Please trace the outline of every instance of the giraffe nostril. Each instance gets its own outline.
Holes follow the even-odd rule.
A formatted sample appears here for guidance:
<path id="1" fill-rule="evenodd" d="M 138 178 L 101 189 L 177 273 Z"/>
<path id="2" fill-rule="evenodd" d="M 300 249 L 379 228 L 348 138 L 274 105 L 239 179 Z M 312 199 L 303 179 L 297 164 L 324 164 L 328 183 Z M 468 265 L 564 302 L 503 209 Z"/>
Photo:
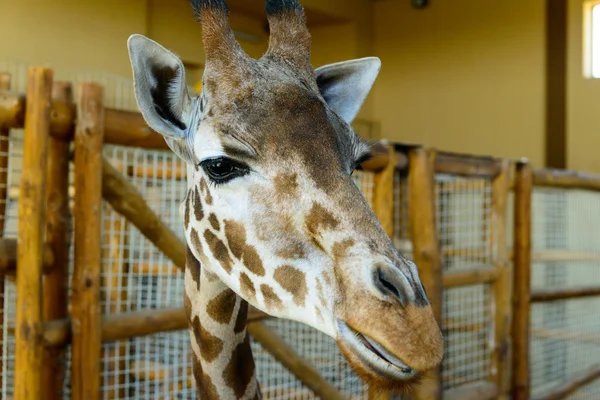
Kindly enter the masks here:
<path id="1" fill-rule="evenodd" d="M 407 306 L 407 297 L 402 288 L 404 286 L 401 280 L 402 278 L 396 273 L 389 268 L 377 267 L 374 279 L 376 287 L 385 295 L 399 301 L 403 306 Z"/>

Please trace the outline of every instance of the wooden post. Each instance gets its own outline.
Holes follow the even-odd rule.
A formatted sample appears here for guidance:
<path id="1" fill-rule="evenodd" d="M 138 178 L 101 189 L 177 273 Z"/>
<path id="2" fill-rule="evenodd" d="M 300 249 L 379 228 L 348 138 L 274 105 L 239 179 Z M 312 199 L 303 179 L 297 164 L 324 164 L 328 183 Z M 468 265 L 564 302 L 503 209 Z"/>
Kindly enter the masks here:
<path id="1" fill-rule="evenodd" d="M 104 228 L 104 244 L 106 248 L 104 259 L 110 273 L 110 278 L 103 286 L 109 288 L 107 299 L 110 315 L 127 312 L 127 274 L 129 270 L 128 255 L 128 226 L 127 221 L 109 207 L 104 208 L 105 215 Z M 125 398 L 126 394 L 125 389 L 126 377 L 125 373 L 127 368 L 126 358 L 127 352 L 127 341 L 113 342 L 111 348 L 105 350 L 103 358 L 109 372 L 108 383 L 109 390 L 103 396 L 109 399 L 118 399 Z"/>
<path id="2" fill-rule="evenodd" d="M 531 210 L 533 180 L 531 166 L 524 161 L 516 165 L 514 211 L 514 264 L 513 285 L 514 289 L 513 306 L 512 341 L 513 348 L 512 365 L 512 400 L 528 400 L 530 393 L 529 360 L 530 307 L 531 285 Z"/>
<path id="3" fill-rule="evenodd" d="M 436 207 L 434 174 L 435 168 L 436 154 L 433 149 L 423 148 L 414 148 L 409 153 L 410 170 L 409 171 L 410 199 L 409 214 L 414 253 L 414 261 L 418 268 L 420 277 L 424 285 L 436 319 L 440 328 L 442 325 L 442 305 L 443 297 L 442 274 L 442 264 L 440 248 L 437 234 L 435 213 Z M 441 366 L 431 373 L 431 377 L 420 386 L 415 395 L 416 400 L 440 400 L 442 396 Z"/>
<path id="4" fill-rule="evenodd" d="M 18 255 L 17 262 L 20 267 L 17 273 L 17 312 L 15 332 L 16 345 L 15 386 L 15 400 L 37 400 L 41 398 L 42 337 L 43 333 L 42 314 L 42 269 L 44 242 L 45 213 L 46 165 L 50 118 L 50 109 L 53 73 L 50 69 L 40 68 L 30 68 L 28 72 L 27 93 L 27 112 L 25 118 L 25 130 L 23 148 L 22 172 L 20 186 L 18 230 Z"/>
<path id="5" fill-rule="evenodd" d="M 491 333 L 493 346 L 491 357 L 491 369 L 490 380 L 498 386 L 499 399 L 505 399 L 508 394 L 508 376 L 509 372 L 508 357 L 510 333 L 510 316 L 512 292 L 512 287 L 510 273 L 511 272 L 507 242 L 507 209 L 509 189 L 509 161 L 503 161 L 500 173 L 494 178 L 492 187 L 490 235 L 493 262 L 497 273 L 497 278 L 493 284 L 493 291 L 494 328 Z"/>
<path id="6" fill-rule="evenodd" d="M 102 151 L 104 127 L 103 91 L 101 86 L 94 83 L 80 83 L 77 104 L 78 119 L 75 134 L 75 191 L 74 214 L 74 271 L 72 279 L 71 317 L 72 321 L 72 352 L 71 375 L 72 396 L 73 400 L 89 400 L 100 399 L 101 316 L 100 310 L 101 232 L 102 167 Z"/>
<path id="7" fill-rule="evenodd" d="M 69 142 L 50 137 L 48 146 L 47 183 L 46 203 L 48 211 L 46 225 L 46 240 L 53 254 L 53 262 L 44 281 L 44 309 L 43 314 L 44 322 L 63 319 L 67 316 L 68 294 L 67 282 L 68 278 L 69 251 L 68 247 L 70 222 L 68 186 L 69 182 Z M 63 348 L 46 348 L 44 352 L 42 376 L 45 400 L 59 400 L 63 398 L 62 392 L 65 378 L 65 353 Z M 55 82 L 53 86 L 52 99 L 71 104 L 73 100 L 71 83 Z"/>
<path id="8" fill-rule="evenodd" d="M 373 204 L 373 210 L 378 217 L 383 228 L 390 238 L 394 236 L 394 183 L 396 162 L 394 146 L 387 146 L 388 155 L 388 163 L 386 167 L 375 174 L 374 181 Z"/>
<path id="9" fill-rule="evenodd" d="M 8 178 L 9 156 L 9 129 L 3 128 L 0 124 L 0 237 L 4 240 L 5 233 L 6 215 L 6 211 L 8 199 L 7 195 L 8 191 Z M 5 276 L 0 274 L 0 326 L 5 323 L 4 318 Z M 2 390 L 3 384 L 3 362 L 4 358 L 3 349 L 4 338 L 3 336 L 4 330 L 0 328 L 0 391 Z M 4 90 L 6 91 L 10 90 L 10 75 L 6 73 L 0 73 L 0 91 Z"/>

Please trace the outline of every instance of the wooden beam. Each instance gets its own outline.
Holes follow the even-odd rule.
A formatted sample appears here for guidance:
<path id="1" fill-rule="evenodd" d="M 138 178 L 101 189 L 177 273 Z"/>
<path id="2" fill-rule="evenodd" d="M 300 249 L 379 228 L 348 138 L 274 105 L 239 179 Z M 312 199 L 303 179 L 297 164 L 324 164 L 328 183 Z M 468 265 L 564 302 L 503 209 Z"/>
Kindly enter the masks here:
<path id="1" fill-rule="evenodd" d="M 557 301 L 600 296 L 600 286 L 595 286 L 593 287 L 587 286 L 577 287 L 563 289 L 553 289 L 533 290 L 531 294 L 531 302 L 533 303 Z"/>
<path id="2" fill-rule="evenodd" d="M 538 187 L 542 187 L 566 189 L 600 191 L 600 175 L 590 173 L 575 171 L 555 169 L 545 168 L 540 168 L 533 171 L 533 184 Z"/>
<path id="3" fill-rule="evenodd" d="M 17 276 L 17 284 L 15 366 L 14 396 L 16 400 L 39 400 L 42 394 L 41 379 L 42 354 L 43 350 L 41 339 L 43 331 L 42 316 L 42 270 L 46 209 L 45 204 L 46 178 L 46 164 L 48 148 L 50 109 L 53 73 L 50 69 L 32 67 L 28 70 L 27 83 L 27 113 L 25 117 L 25 128 L 20 192 L 18 230 L 18 249 L 17 263 L 23 267 Z"/>
<path id="4" fill-rule="evenodd" d="M 112 207 L 116 211 L 137 227 L 144 236 L 148 239 L 183 271 L 185 268 L 185 245 L 168 226 L 167 227 L 148 205 L 142 196 L 132 184 L 107 161 L 103 160 L 101 168 L 102 176 L 102 196 Z"/>
<path id="5" fill-rule="evenodd" d="M 311 389 L 317 397 L 325 399 L 338 400 L 342 400 L 345 398 L 335 388 L 322 377 L 316 369 L 305 360 L 296 354 L 280 337 L 273 333 L 261 323 L 256 322 L 248 325 L 248 331 L 256 341 L 262 345 L 270 354 L 293 374 L 305 385 Z"/>
<path id="6" fill-rule="evenodd" d="M 513 345 L 512 366 L 512 400 L 529 400 L 530 392 L 529 357 L 530 310 L 531 266 L 531 211 L 533 176 L 531 166 L 526 163 L 518 163 L 516 167 L 514 204 L 514 262 L 513 285 L 514 289 L 513 308 L 512 341 Z"/>
<path id="7" fill-rule="evenodd" d="M 501 161 L 492 158 L 484 157 L 475 157 L 467 155 L 448 153 L 439 153 L 436 157 L 435 173 L 448 174 L 466 177 L 474 177 L 487 178 L 494 177 L 501 172 Z"/>
<path id="8" fill-rule="evenodd" d="M 409 173 L 410 212 L 409 213 L 411 232 L 413 243 L 413 259 L 418 267 L 420 276 L 427 293 L 435 317 L 440 327 L 442 324 L 442 309 L 443 293 L 441 253 L 437 235 L 435 209 L 435 191 L 434 174 L 436 162 L 436 154 L 434 150 L 423 148 L 414 148 L 409 153 L 410 168 Z M 429 380 L 418 387 L 414 397 L 418 400 L 441 400 L 442 394 L 441 365 L 430 374 Z"/>
<path id="9" fill-rule="evenodd" d="M 586 385 L 600 379 L 600 364 L 596 364 L 575 376 L 570 380 L 562 384 L 547 394 L 535 398 L 534 400 L 560 400 L 565 399 Z"/>
<path id="10" fill-rule="evenodd" d="M 493 262 L 498 273 L 498 277 L 493 284 L 493 291 L 494 329 L 490 330 L 490 343 L 494 343 L 491 349 L 490 381 L 497 387 L 499 400 L 506 399 L 510 388 L 509 378 L 510 374 L 509 354 L 510 342 L 510 325 L 512 290 L 512 282 L 511 269 L 507 241 L 507 223 L 510 163 L 504 160 L 501 164 L 500 171 L 493 180 L 491 206 L 490 237 L 491 253 L 494 257 Z"/>
<path id="11" fill-rule="evenodd" d="M 48 209 L 46 225 L 46 236 L 47 246 L 54 256 L 48 273 L 45 277 L 43 290 L 44 302 L 43 319 L 47 321 L 66 318 L 68 313 L 68 279 L 70 218 L 68 189 L 69 183 L 69 142 L 49 137 L 48 153 L 46 204 Z M 43 358 L 42 383 L 46 400 L 59 400 L 63 398 L 63 392 L 66 362 L 64 349 L 51 349 L 45 348 Z M 73 99 L 71 83 L 55 82 L 53 86 L 52 95 L 53 100 L 71 103 Z"/>
<path id="12" fill-rule="evenodd" d="M 101 213 L 102 199 L 102 153 L 104 129 L 103 87 L 94 83 L 80 83 L 78 92 L 77 111 L 78 119 L 75 136 L 75 171 L 74 238 L 74 271 L 72 280 L 71 315 L 73 322 L 71 377 L 72 399 L 77 400 L 89 400 L 100 399 L 100 369 L 102 329 L 101 325 L 100 296 L 102 258 L 101 239 L 102 217 Z"/>
<path id="13" fill-rule="evenodd" d="M 448 289 L 473 285 L 491 283 L 495 282 L 501 274 L 497 268 L 488 266 L 483 266 L 481 267 L 472 268 L 449 272 L 444 272 L 442 280 L 443 288 Z"/>
<path id="14" fill-rule="evenodd" d="M 386 166 L 381 170 L 375 174 L 372 207 L 380 222 L 384 230 L 390 238 L 394 235 L 394 193 L 395 175 L 396 171 L 394 158 L 395 154 L 394 148 L 391 146 L 386 148 L 388 161 Z"/>

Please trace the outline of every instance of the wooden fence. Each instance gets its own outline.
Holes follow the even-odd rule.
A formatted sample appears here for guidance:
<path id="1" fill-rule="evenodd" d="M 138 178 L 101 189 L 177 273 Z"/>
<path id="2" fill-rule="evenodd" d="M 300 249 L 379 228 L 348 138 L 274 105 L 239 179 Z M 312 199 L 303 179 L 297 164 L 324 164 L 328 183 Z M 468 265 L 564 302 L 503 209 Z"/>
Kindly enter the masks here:
<path id="1" fill-rule="evenodd" d="M 136 228 L 180 269 L 184 268 L 185 246 L 176 233 L 163 222 L 127 178 L 151 173 L 157 179 L 185 175 L 183 169 L 148 169 L 111 163 L 102 156 L 102 145 L 109 144 L 167 151 L 163 138 L 149 129 L 140 114 L 103 107 L 102 87 L 92 83 L 81 83 L 74 103 L 70 85 L 52 81 L 52 70 L 31 68 L 26 96 L 9 93 L 10 78 L 0 73 L 0 199 L 7 199 L 8 130 L 25 127 L 24 152 L 19 195 L 19 239 L 0 239 L 0 290 L 4 290 L 4 279 L 16 279 L 18 312 L 15 326 L 6 331 L 16 339 L 14 399 L 62 399 L 65 376 L 70 375 L 72 399 L 99 399 L 102 392 L 101 371 L 102 343 L 188 328 L 183 307 L 102 315 L 100 305 L 103 240 L 125 240 L 117 236 L 103 238 L 101 213 L 102 199 Z M 532 292 L 530 282 L 532 250 L 531 243 L 532 188 L 537 185 L 600 191 L 600 179 L 594 176 L 533 169 L 528 164 L 490 158 L 444 153 L 431 148 L 386 143 L 374 147 L 375 157 L 362 166 L 373 180 L 367 197 L 386 231 L 405 254 L 416 262 L 436 316 L 446 338 L 446 362 L 414 395 L 415 400 L 529 398 L 530 316 L 531 303 L 600 295 L 600 287 L 537 291 Z M 344 398 L 338 390 L 263 323 L 270 317 L 254 309 L 249 315 L 249 331 L 255 340 L 319 398 Z M 74 268 L 70 283 L 67 269 L 70 219 L 69 162 L 74 164 Z M 542 398 L 559 400 L 600 375 L 600 367 L 595 367 Z M 392 398 L 390 394 L 371 391 L 368 398 L 379 399 Z M 70 371 L 65 371 L 66 347 L 71 344 Z M 108 398 L 126 398 L 123 390 L 115 390 Z M 6 220 L 6 203 L 0 203 L 0 219 Z M 470 354 L 474 360 L 464 361 L 459 357 L 461 352 Z M 472 308 L 478 307 L 477 316 L 464 315 Z M 514 227 L 509 223 L 511 206 L 514 213 Z M 149 273 L 153 265 L 137 265 Z M 71 141 L 74 146 L 74 157 L 68 152 Z M 511 255 L 510 234 L 514 241 Z M 70 285 L 70 300 L 66 289 Z"/>

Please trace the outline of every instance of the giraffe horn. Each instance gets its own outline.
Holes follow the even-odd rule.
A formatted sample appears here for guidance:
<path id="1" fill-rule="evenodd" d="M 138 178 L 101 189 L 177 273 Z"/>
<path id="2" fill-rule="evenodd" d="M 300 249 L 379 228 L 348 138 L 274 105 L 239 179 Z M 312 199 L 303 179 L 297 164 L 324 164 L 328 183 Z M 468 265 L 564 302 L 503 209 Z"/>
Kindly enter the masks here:
<path id="1" fill-rule="evenodd" d="M 266 5 L 267 13 L 270 29 L 269 47 L 267 54 L 295 64 L 299 68 L 312 70 L 310 59 L 311 38 L 306 23 L 306 19 L 304 10 L 297 0 L 267 0 Z"/>
<path id="2" fill-rule="evenodd" d="M 242 65 L 250 60 L 249 56 L 245 53 L 235 38 L 232 30 L 229 24 L 229 10 L 225 0 L 190 0 L 196 20 L 201 24 L 206 63 L 205 68 L 213 67 L 218 71 L 232 72 L 232 69 L 239 69 Z"/>

